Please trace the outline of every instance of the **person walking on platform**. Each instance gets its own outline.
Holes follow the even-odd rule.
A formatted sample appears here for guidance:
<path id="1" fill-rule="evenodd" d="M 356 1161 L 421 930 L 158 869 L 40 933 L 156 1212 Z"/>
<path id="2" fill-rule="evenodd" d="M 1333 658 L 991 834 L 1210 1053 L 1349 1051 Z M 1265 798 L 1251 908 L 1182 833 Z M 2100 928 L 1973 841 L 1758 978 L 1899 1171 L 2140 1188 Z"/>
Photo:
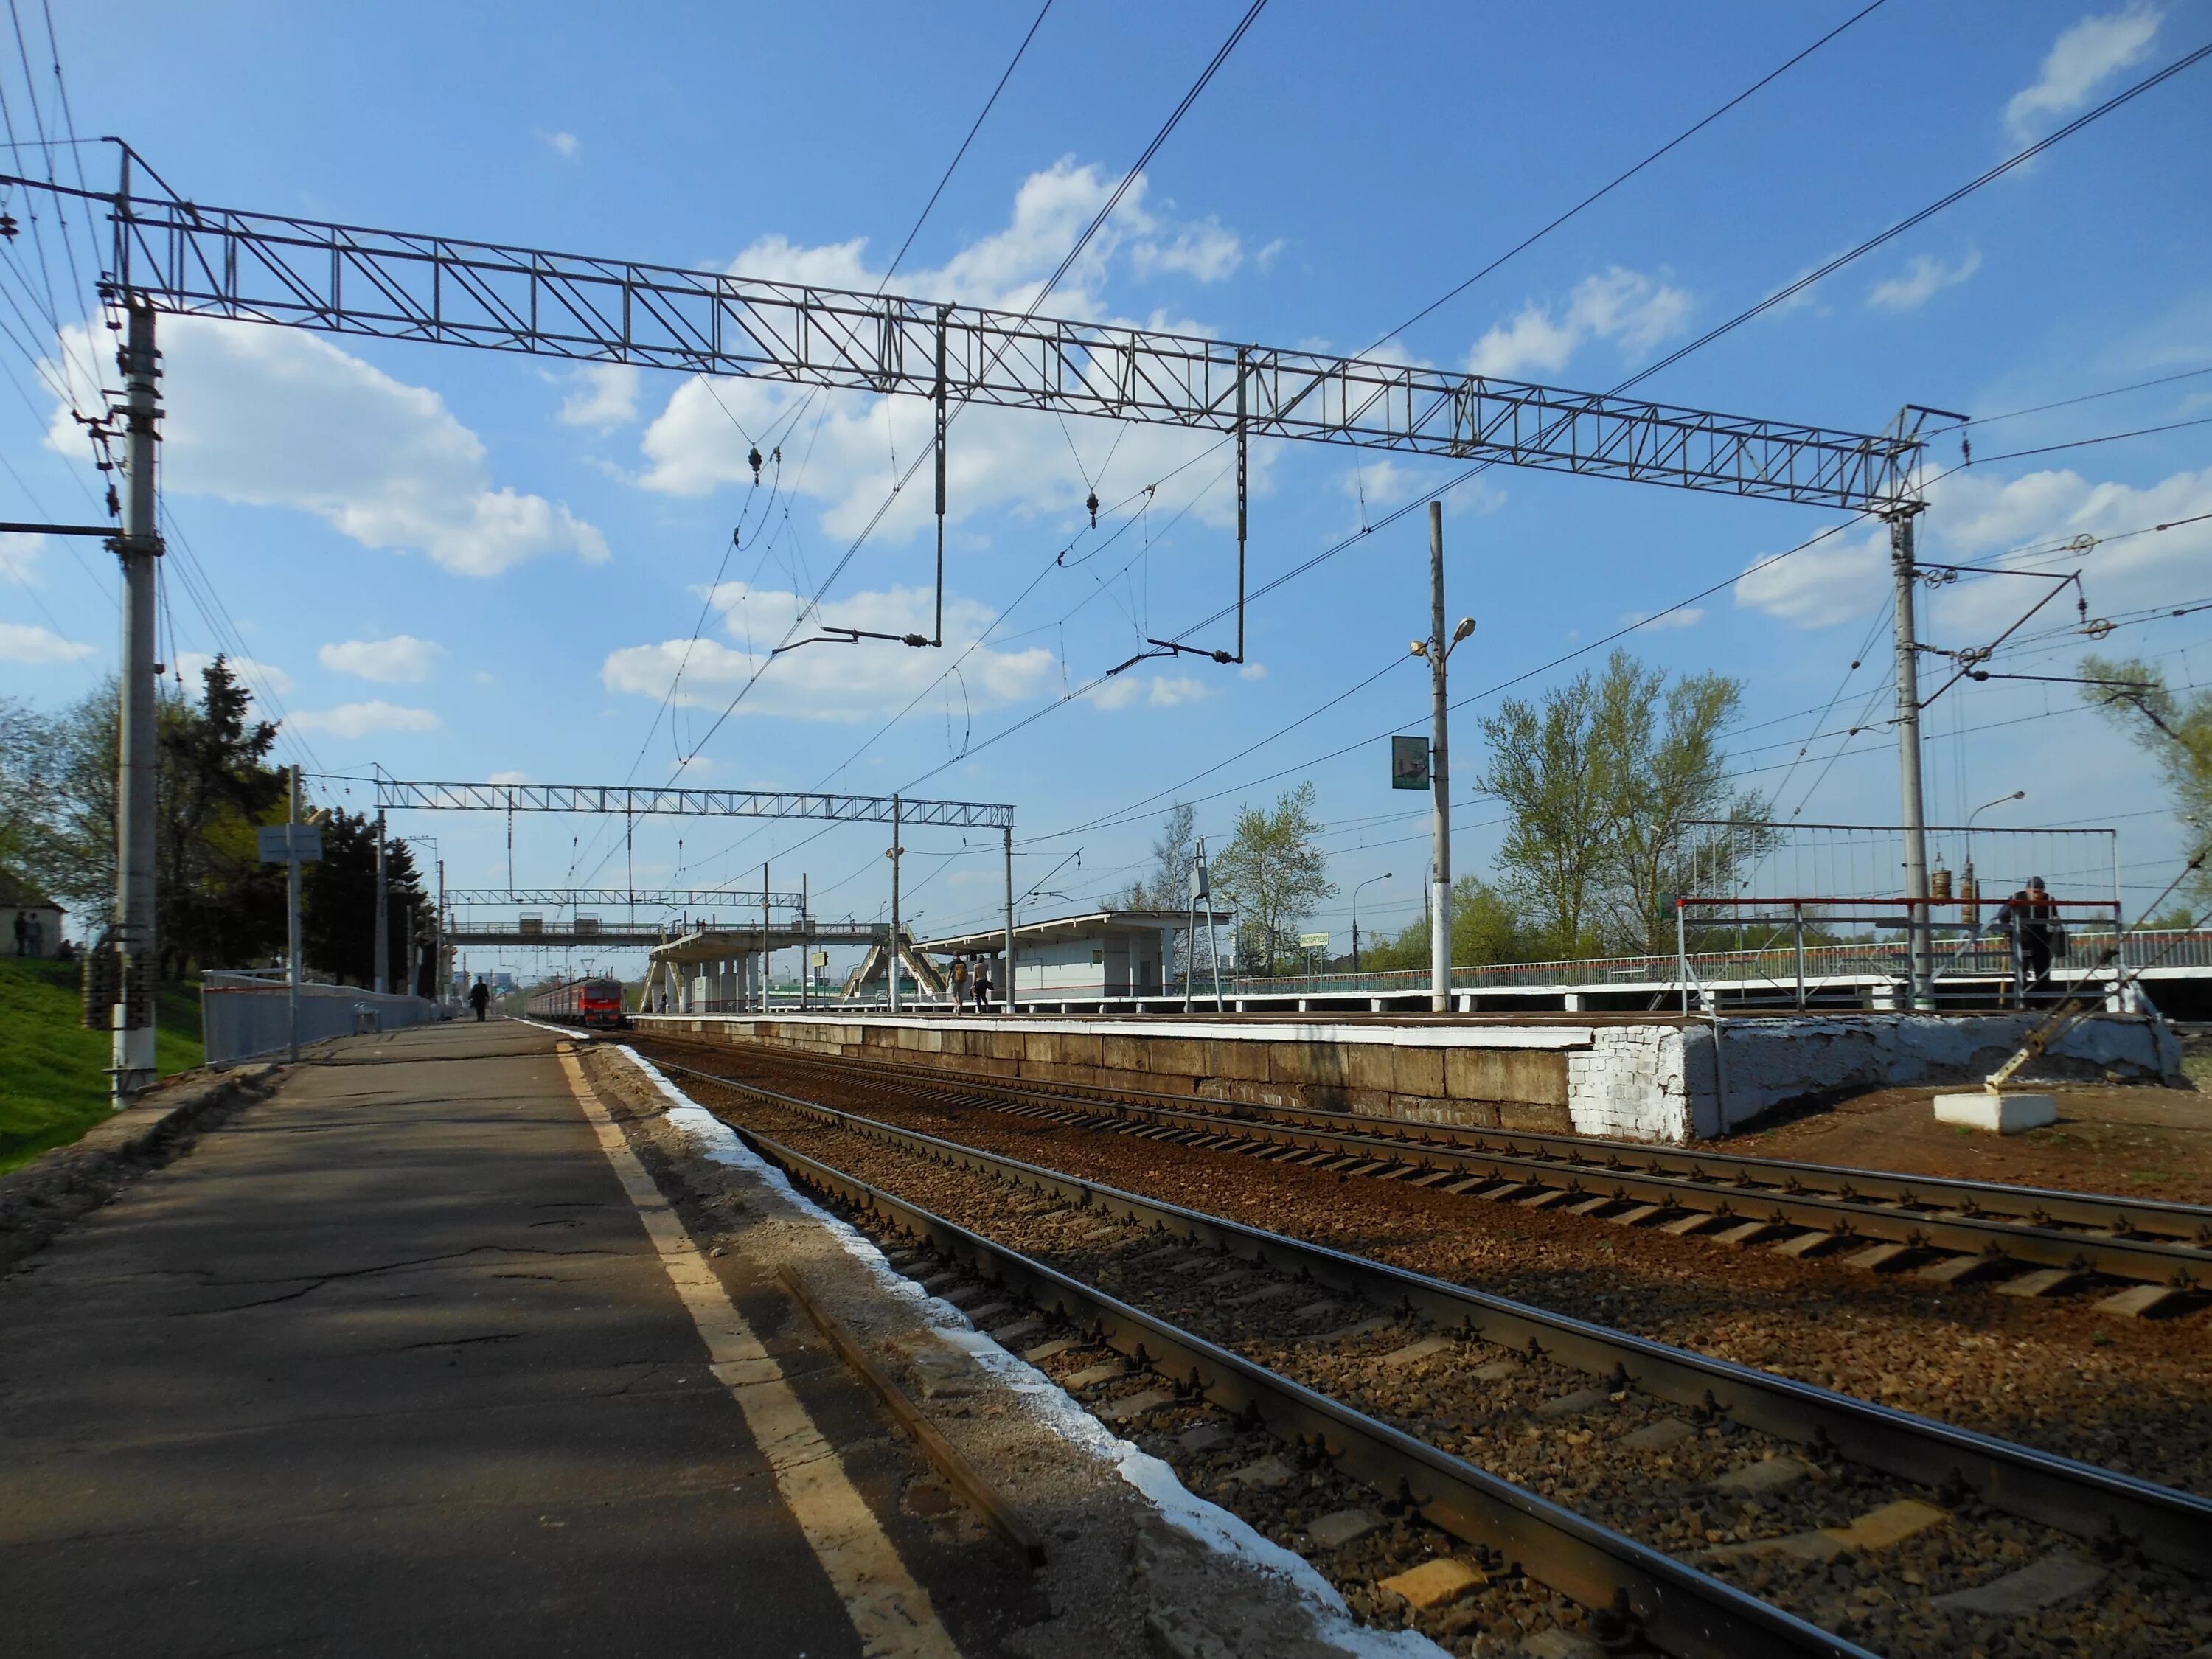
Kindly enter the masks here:
<path id="1" fill-rule="evenodd" d="M 977 962 L 974 981 L 974 993 L 976 1009 L 979 1013 L 988 1013 L 991 1010 L 992 981 L 989 958 L 981 958 Z"/>
<path id="2" fill-rule="evenodd" d="M 967 996 L 969 980 L 969 969 L 967 959 L 964 956 L 956 957 L 950 972 L 950 980 L 956 1014 L 966 1012 Z"/>
<path id="3" fill-rule="evenodd" d="M 467 1001 L 473 1010 L 476 1020 L 480 1023 L 485 1021 L 491 993 L 483 978 L 480 975 L 467 994 Z"/>
<path id="4" fill-rule="evenodd" d="M 2033 876 L 2025 889 L 2015 892 L 2005 905 L 2000 923 L 2013 939 L 2019 971 L 2020 996 L 2023 1003 L 2048 987 L 2054 950 L 2063 952 L 2064 938 L 2056 903 L 2051 899 L 2042 876 Z"/>

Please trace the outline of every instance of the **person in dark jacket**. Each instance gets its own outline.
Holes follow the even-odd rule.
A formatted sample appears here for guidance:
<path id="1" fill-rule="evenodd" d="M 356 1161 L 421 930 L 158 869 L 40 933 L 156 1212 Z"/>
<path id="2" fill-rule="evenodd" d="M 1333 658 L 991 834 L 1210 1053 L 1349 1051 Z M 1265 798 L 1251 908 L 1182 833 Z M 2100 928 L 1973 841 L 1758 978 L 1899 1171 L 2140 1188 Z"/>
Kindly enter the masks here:
<path id="1" fill-rule="evenodd" d="M 2058 920 L 2057 908 L 2047 891 L 2043 877 L 2032 877 L 2025 889 L 2015 892 L 2005 905 L 2001 920 L 2004 929 L 2013 939 L 2019 964 L 2022 1000 L 2048 987 Z"/>
<path id="2" fill-rule="evenodd" d="M 474 1012 L 477 1021 L 480 1023 L 485 1021 L 491 993 L 484 979 L 480 975 L 467 994 L 467 1000 Z"/>

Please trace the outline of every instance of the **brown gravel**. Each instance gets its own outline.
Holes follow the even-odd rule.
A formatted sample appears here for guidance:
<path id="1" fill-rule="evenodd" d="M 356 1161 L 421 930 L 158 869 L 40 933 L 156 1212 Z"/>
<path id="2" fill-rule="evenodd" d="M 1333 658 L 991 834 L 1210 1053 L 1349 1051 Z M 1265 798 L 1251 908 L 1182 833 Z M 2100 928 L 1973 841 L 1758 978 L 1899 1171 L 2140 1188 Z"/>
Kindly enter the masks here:
<path id="1" fill-rule="evenodd" d="M 2133 1558 L 2108 1560 L 2095 1595 L 2019 1619 L 1944 1613 L 1930 1598 L 1986 1582 L 2056 1550 L 2084 1551 L 2078 1541 L 1970 1503 L 1950 1505 L 1950 1518 L 1900 1545 L 1817 1563 L 1779 1555 L 1713 1559 L 1705 1551 L 1838 1526 L 1903 1496 L 1935 1496 L 1722 1422 L 1683 1425 L 1677 1443 L 1656 1450 L 1629 1444 L 1630 1434 L 1675 1419 L 1674 1408 L 1628 1392 L 1608 1395 L 1583 1374 L 1480 1344 L 1447 1340 L 1411 1363 L 1386 1363 L 1425 1333 L 1343 1298 L 1316 1304 L 1312 1291 L 1248 1301 L 1271 1279 L 1263 1271 L 1042 1199 L 1010 1203 L 1004 1185 L 977 1173 L 945 1170 L 775 1106 L 736 1098 L 717 1110 L 1213 1339 L 1559 1501 L 1735 1582 L 1747 1590 L 1882 1653 L 2113 1655 L 2185 1651 L 2212 1634 L 2212 1593 Z M 1529 1631 L 1580 1626 L 1580 1615 L 1496 1559 L 1481 1562 L 1492 1582 L 1447 1607 L 1416 1614 L 1378 1583 L 1423 1559 L 1468 1550 L 1344 1480 L 1324 1463 L 1234 1428 L 1201 1401 L 1169 1400 L 1121 1430 L 1174 1464 L 1190 1488 L 1229 1507 L 1331 1575 L 1360 1616 L 1394 1628 L 1410 1623 L 1459 1653 L 1510 1652 Z M 1103 1350 L 1073 1345 L 1042 1362 L 1096 1411 L 1162 1386 Z M 1809 1472 L 1785 1487 L 1756 1497 L 1712 1490 L 1714 1479 L 1780 1455 L 1803 1459 Z M 1331 1549 L 1308 1531 L 1322 1517 L 1363 1508 L 1382 1523 L 1363 1539 Z M 933 1289 L 977 1305 L 925 1257 L 910 1269 Z M 1231 1477 L 1273 1455 L 1281 1484 L 1259 1486 Z M 1210 1423 L 1224 1429 L 1217 1444 L 1194 1449 L 1182 1437 Z"/>
<path id="2" fill-rule="evenodd" d="M 2192 1089 L 2059 1085 L 2048 1090 L 2057 1097 L 2060 1119 L 2050 1127 L 2003 1138 L 1934 1121 L 1931 1088 L 1888 1089 L 1868 1092 L 1805 1116 L 1731 1140 L 1728 1149 L 1756 1155 L 1916 1174 L 2103 1193 L 2193 1204 L 2212 1204 L 2212 1097 Z"/>
<path id="3" fill-rule="evenodd" d="M 791 1087 L 895 1124 L 1459 1282 L 1488 1291 L 2198 1492 L 2212 1493 L 2212 1320 L 2125 1321 L 2066 1302 L 2028 1301 L 1858 1273 L 1832 1261 L 1808 1262 L 1559 1213 L 1263 1164 L 1237 1155 L 1060 1128 L 993 1111 L 917 1109 L 872 1083 L 832 1092 L 813 1078 Z M 653 1042 L 641 1049 L 773 1083 L 757 1058 Z"/>

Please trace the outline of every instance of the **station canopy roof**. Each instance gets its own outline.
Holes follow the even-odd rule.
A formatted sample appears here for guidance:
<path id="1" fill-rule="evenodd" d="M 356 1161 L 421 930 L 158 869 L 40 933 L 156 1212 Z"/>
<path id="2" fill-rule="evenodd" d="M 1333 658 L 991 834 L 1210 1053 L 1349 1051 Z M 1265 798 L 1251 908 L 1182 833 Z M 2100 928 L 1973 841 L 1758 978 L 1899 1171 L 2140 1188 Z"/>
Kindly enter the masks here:
<path id="1" fill-rule="evenodd" d="M 1013 929 L 1017 946 L 1065 941 L 1102 931 L 1178 931 L 1188 926 L 1193 917 L 1189 911 L 1170 909 L 1106 909 L 1087 913 L 1021 923 Z M 918 948 L 933 954 L 997 953 L 1005 948 L 1004 927 L 993 927 L 964 933 L 921 941 Z M 1231 925 L 1232 912 L 1200 910 L 1195 915 L 1199 924 Z"/>

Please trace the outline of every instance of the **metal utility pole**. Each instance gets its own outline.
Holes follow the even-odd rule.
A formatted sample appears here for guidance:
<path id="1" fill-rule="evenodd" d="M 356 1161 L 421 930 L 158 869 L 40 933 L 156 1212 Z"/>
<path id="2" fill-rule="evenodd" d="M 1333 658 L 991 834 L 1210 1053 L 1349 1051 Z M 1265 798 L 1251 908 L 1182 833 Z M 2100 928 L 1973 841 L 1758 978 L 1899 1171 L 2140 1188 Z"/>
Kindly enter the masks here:
<path id="1" fill-rule="evenodd" d="M 889 855 L 891 860 L 890 932 L 888 967 L 889 1012 L 895 1016 L 900 1012 L 899 978 L 902 925 L 900 909 L 901 890 L 901 800 L 894 794 L 892 817 L 892 845 Z"/>
<path id="2" fill-rule="evenodd" d="M 799 1010 L 805 1012 L 809 1006 L 809 991 L 814 952 L 808 892 L 808 876 L 802 871 L 799 908 L 797 932 L 800 939 L 801 971 L 799 984 Z"/>
<path id="3" fill-rule="evenodd" d="M 112 1016 L 112 1074 L 113 1103 L 124 1106 L 155 1079 L 155 1013 L 159 963 L 156 907 L 156 560 L 160 553 L 156 485 L 159 359 L 155 346 L 155 314 L 150 305 L 134 296 L 128 307 L 125 344 L 118 359 L 125 386 L 125 531 L 116 542 L 125 583 L 116 824 L 117 862 L 116 942 L 119 957 L 118 997 Z"/>
<path id="4" fill-rule="evenodd" d="M 1431 601 L 1431 629 L 1428 653 L 1431 665 L 1433 732 L 1431 775 L 1432 802 L 1433 847 L 1430 910 L 1431 930 L 1431 1012 L 1449 1012 L 1450 1005 L 1451 927 L 1447 665 L 1449 647 L 1446 628 L 1442 501 L 1430 502 Z"/>
<path id="5" fill-rule="evenodd" d="M 301 800 L 301 768 L 295 763 L 289 770 L 288 803 L 287 915 L 288 920 L 288 1025 L 289 1060 L 296 1065 L 300 1058 L 300 1010 L 303 968 L 301 935 L 301 875 L 296 845 Z"/>
<path id="6" fill-rule="evenodd" d="M 1930 917 L 1926 902 L 1929 892 L 1922 764 L 1916 611 L 1917 577 L 1914 521 L 1920 507 L 1915 503 L 1889 514 L 1893 580 L 1896 699 L 1905 880 L 1909 904 L 1907 923 L 1911 1005 L 1917 1009 L 1933 1008 Z"/>
<path id="7" fill-rule="evenodd" d="M 432 1000 L 442 1004 L 447 999 L 451 980 L 446 943 L 446 891 L 444 862 L 441 857 L 436 862 L 438 900 L 433 934 L 433 963 Z"/>
<path id="8" fill-rule="evenodd" d="M 1003 957 L 1000 991 L 1002 1010 L 1009 1016 L 1014 1012 L 1015 970 L 1013 861 L 1013 840 L 1012 825 L 1009 822 L 1004 831 L 1005 915 L 1003 940 Z"/>
<path id="9" fill-rule="evenodd" d="M 390 991 L 387 860 L 385 812 L 380 808 L 377 817 L 376 836 L 374 965 L 374 988 L 379 994 Z"/>

